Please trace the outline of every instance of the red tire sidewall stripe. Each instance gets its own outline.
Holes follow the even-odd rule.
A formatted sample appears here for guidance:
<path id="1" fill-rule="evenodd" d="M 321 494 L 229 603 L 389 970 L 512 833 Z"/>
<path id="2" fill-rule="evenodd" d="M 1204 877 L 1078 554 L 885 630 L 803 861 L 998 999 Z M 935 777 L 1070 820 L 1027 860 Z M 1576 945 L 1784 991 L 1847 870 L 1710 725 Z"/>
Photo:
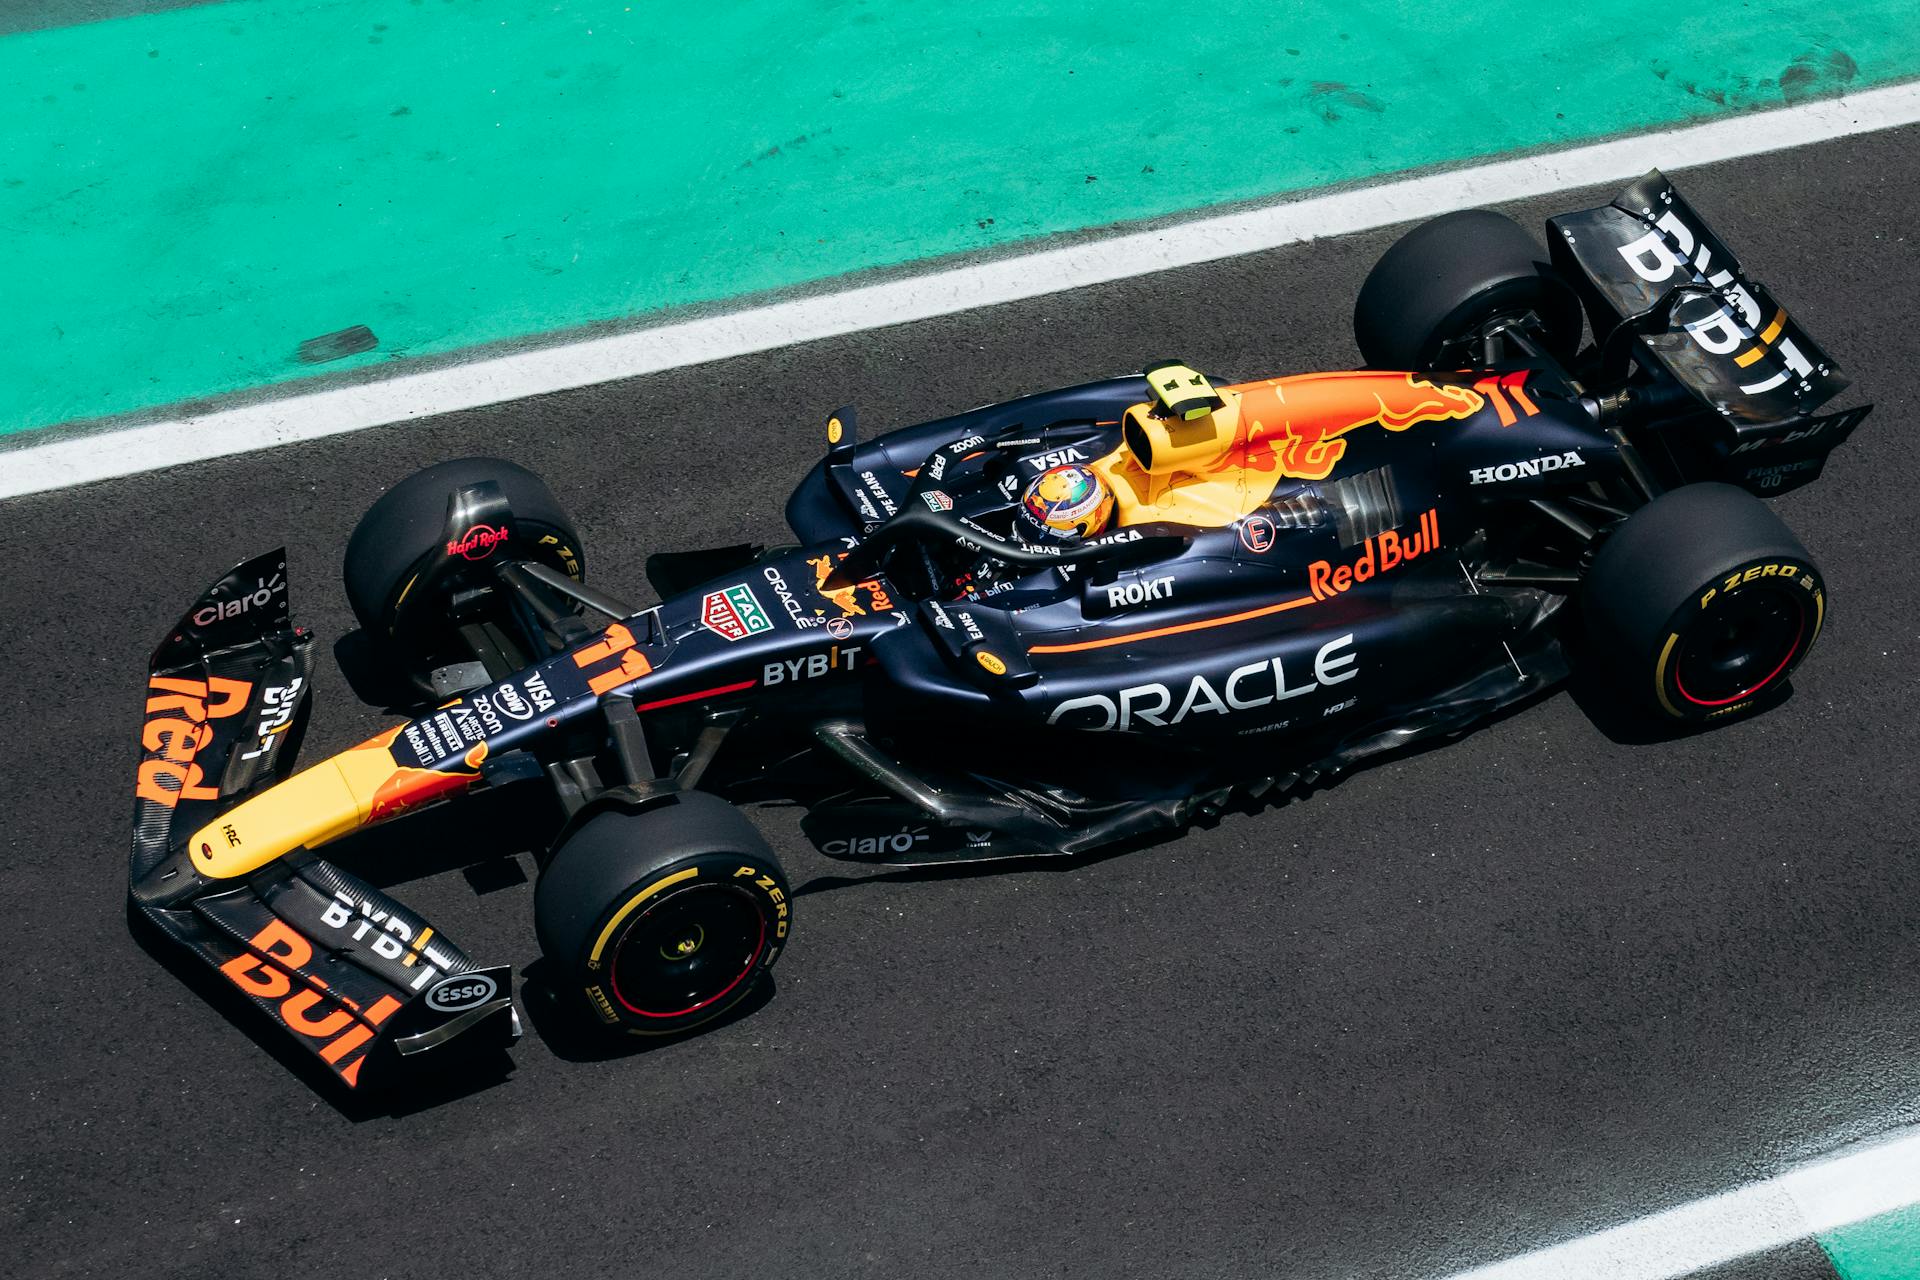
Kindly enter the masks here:
<path id="1" fill-rule="evenodd" d="M 723 999 L 737 988 L 758 969 L 767 952 L 767 923 L 764 914 L 758 910 L 756 905 L 755 916 L 759 931 L 752 954 L 740 973 L 720 992 L 685 1009 L 674 1012 L 655 1012 L 639 1008 L 626 999 L 618 987 L 618 955 L 625 946 L 628 937 L 646 918 L 653 908 L 643 913 L 624 931 L 608 969 L 608 984 L 616 1001 L 630 1012 L 641 1017 L 667 1019 L 683 1017 L 708 1007 Z M 658 906 L 670 899 L 662 899 Z"/>
<path id="2" fill-rule="evenodd" d="M 1793 664 L 1802 653 L 1802 642 L 1807 633 L 1807 622 L 1804 609 L 1796 609 L 1797 628 L 1796 634 L 1785 655 L 1772 671 L 1755 684 L 1744 690 L 1724 699 L 1712 700 L 1698 698 L 1687 692 L 1680 680 L 1681 661 L 1677 657 L 1673 665 L 1673 679 L 1675 688 L 1682 698 L 1693 705 L 1705 707 L 1725 706 L 1756 695 L 1767 687 Z"/>

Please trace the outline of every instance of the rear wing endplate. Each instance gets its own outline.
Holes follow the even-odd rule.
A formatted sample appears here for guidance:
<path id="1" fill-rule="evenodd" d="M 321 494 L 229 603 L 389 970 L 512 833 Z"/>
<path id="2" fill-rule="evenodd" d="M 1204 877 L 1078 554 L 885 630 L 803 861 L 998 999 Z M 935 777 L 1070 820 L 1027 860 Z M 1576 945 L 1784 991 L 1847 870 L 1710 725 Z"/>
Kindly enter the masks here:
<path id="1" fill-rule="evenodd" d="M 1646 357 L 1727 420 L 1737 433 L 1805 418 L 1849 384 L 1846 376 L 1764 287 L 1752 280 L 1730 250 L 1657 169 L 1631 185 L 1609 205 L 1552 218 L 1547 223 L 1553 263 L 1580 288 L 1597 340 L 1607 352 L 1617 329 L 1626 323 Z"/>

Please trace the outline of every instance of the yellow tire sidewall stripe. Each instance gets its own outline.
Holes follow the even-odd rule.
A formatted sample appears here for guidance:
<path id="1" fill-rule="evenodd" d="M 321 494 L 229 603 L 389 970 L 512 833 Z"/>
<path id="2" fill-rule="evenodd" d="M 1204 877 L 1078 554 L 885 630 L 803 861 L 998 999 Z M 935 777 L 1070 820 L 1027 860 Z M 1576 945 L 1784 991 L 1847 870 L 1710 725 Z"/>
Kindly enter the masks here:
<path id="1" fill-rule="evenodd" d="M 1679 638 L 1679 631 L 1670 633 L 1659 657 L 1655 672 L 1656 693 L 1660 703 L 1667 713 L 1677 719 L 1684 719 L 1683 715 L 1673 704 L 1668 697 L 1665 688 L 1665 674 L 1674 648 Z"/>
<path id="2" fill-rule="evenodd" d="M 1675 707 L 1668 697 L 1665 686 L 1665 675 L 1675 646 L 1680 637 L 1680 632 L 1676 630 L 1670 633 L 1661 651 L 1656 667 L 1655 678 L 1656 694 L 1661 705 L 1668 713 L 1678 719 L 1686 718 Z M 1816 617 L 1812 635 L 1797 657 L 1804 658 L 1818 638 L 1824 621 L 1824 587 L 1816 577 L 1813 593 L 1816 610 Z"/>
<path id="3" fill-rule="evenodd" d="M 690 867 L 657 880 L 631 898 L 619 908 L 600 933 L 589 956 L 588 963 L 591 968 L 599 968 L 602 954 L 610 938 L 631 913 L 649 898 L 670 887 L 698 876 L 699 867 Z"/>

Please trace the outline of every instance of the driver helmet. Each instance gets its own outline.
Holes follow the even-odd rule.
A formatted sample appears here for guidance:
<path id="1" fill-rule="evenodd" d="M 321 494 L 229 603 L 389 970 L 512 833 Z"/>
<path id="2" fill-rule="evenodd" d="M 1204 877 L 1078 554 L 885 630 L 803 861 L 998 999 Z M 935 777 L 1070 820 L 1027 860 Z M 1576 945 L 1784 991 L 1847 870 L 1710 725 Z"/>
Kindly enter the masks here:
<path id="1" fill-rule="evenodd" d="M 1034 540 L 1044 542 L 1068 541 L 1097 535 L 1106 529 L 1116 506 L 1113 490 L 1096 472 L 1080 464 L 1063 464 L 1046 469 L 1029 483 L 1017 512 L 1020 529 Z"/>

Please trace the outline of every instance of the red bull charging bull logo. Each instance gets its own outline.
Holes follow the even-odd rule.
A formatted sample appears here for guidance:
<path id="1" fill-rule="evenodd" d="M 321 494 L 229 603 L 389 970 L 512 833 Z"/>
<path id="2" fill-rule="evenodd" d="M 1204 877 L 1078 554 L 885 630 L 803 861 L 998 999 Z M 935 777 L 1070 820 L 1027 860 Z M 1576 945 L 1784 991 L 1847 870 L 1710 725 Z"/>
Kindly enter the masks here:
<path id="1" fill-rule="evenodd" d="M 1276 478 L 1327 479 L 1346 452 L 1345 433 L 1374 422 L 1395 433 L 1420 423 L 1466 419 L 1484 407 L 1484 397 L 1472 387 L 1431 382 L 1406 373 L 1354 372 L 1287 377 L 1231 388 L 1239 394 L 1240 429 L 1234 442 L 1209 470 L 1216 473 L 1237 469 L 1274 473 Z"/>

